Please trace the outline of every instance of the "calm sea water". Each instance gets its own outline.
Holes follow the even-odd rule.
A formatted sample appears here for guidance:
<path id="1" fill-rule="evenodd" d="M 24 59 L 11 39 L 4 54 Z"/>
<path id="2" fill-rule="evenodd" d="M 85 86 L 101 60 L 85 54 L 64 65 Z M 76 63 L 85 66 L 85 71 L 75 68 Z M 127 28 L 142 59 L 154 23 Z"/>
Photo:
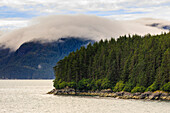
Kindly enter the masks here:
<path id="1" fill-rule="evenodd" d="M 66 96 L 56 96 L 45 94 L 53 88 L 52 85 L 52 80 L 0 80 L 0 113 L 170 113 L 170 102 L 161 101 L 131 100 L 118 99 L 110 98 L 88 97 Z"/>

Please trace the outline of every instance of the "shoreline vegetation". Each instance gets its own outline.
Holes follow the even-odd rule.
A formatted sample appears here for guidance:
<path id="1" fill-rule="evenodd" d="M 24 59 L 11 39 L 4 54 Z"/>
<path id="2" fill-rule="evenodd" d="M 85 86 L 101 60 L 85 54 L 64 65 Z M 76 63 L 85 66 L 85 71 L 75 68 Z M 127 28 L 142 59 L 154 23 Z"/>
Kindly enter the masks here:
<path id="1" fill-rule="evenodd" d="M 119 92 L 114 92 L 110 89 L 106 89 L 99 91 L 79 91 L 72 88 L 69 88 L 67 87 L 63 89 L 54 89 L 48 92 L 47 94 L 60 95 L 77 96 L 92 96 L 107 97 L 111 97 L 119 99 L 137 99 L 154 100 L 163 100 L 170 101 L 170 93 L 162 91 L 160 91 L 150 92 L 150 91 L 142 93 L 140 92 L 132 93 L 123 91 Z"/>
<path id="2" fill-rule="evenodd" d="M 63 59 L 58 62 L 54 68 L 55 78 L 53 86 L 56 89 L 50 92 L 56 95 L 82 95 L 111 97 L 120 98 L 140 99 L 163 100 L 170 100 L 170 59 L 170 32 L 165 34 L 151 36 L 150 34 L 143 36 L 136 35 L 130 36 L 121 36 L 116 40 L 112 38 L 109 40 L 102 40 L 93 44 L 90 44 L 85 47 L 84 46 L 71 53 Z"/>

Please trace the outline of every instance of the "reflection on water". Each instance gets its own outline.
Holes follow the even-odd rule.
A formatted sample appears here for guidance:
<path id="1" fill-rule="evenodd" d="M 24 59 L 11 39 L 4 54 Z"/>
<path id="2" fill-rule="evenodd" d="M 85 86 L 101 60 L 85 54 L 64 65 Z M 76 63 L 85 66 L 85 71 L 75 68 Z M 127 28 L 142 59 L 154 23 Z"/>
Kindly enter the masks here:
<path id="1" fill-rule="evenodd" d="M 110 98 L 88 97 L 66 96 L 55 96 L 46 94 L 46 92 L 50 91 L 53 87 L 52 86 L 52 80 L 0 80 L 0 113 L 170 113 L 170 102 L 161 101 L 131 100 L 118 99 Z"/>

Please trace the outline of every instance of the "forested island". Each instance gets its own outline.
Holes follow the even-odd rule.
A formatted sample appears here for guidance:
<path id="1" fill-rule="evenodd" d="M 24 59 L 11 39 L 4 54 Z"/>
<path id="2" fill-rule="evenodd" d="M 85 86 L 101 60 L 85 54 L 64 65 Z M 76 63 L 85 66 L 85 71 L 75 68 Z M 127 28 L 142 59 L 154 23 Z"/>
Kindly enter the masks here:
<path id="1" fill-rule="evenodd" d="M 54 81 L 54 85 L 55 89 L 62 89 L 67 88 L 65 89 L 72 88 L 76 92 L 101 92 L 101 91 L 110 93 L 115 92 L 128 92 L 135 93 L 152 92 L 156 91 L 162 94 L 166 92 L 169 99 L 170 85 L 170 33 L 162 33 L 164 34 L 151 36 L 150 34 L 143 36 L 136 35 L 130 36 L 120 36 L 116 41 L 113 37 L 111 40 L 100 40 L 99 42 L 95 42 L 94 45 L 90 44 L 86 47 L 82 47 L 78 50 L 69 54 L 68 56 L 58 62 L 54 69 L 55 75 L 56 77 Z"/>

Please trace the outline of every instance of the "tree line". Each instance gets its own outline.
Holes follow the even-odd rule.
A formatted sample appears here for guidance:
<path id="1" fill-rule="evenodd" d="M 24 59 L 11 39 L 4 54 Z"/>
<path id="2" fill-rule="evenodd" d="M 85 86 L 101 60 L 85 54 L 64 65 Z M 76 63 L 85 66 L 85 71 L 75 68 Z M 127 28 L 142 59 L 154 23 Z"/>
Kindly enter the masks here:
<path id="1" fill-rule="evenodd" d="M 66 86 L 80 90 L 86 90 L 84 91 L 92 90 L 96 90 L 107 89 L 109 88 L 116 92 L 119 91 L 137 92 L 152 91 L 161 90 L 165 91 L 170 92 L 170 37 L 170 33 L 161 33 L 163 34 L 151 36 L 150 34 L 143 36 L 136 35 L 120 36 L 116 41 L 113 37 L 109 40 L 101 40 L 93 44 L 89 43 L 87 47 L 82 46 L 80 49 L 70 53 L 68 56 L 64 57 L 64 59 L 60 60 L 54 68 L 55 75 L 56 77 L 54 81 L 54 88 L 59 89 L 66 87 Z"/>

